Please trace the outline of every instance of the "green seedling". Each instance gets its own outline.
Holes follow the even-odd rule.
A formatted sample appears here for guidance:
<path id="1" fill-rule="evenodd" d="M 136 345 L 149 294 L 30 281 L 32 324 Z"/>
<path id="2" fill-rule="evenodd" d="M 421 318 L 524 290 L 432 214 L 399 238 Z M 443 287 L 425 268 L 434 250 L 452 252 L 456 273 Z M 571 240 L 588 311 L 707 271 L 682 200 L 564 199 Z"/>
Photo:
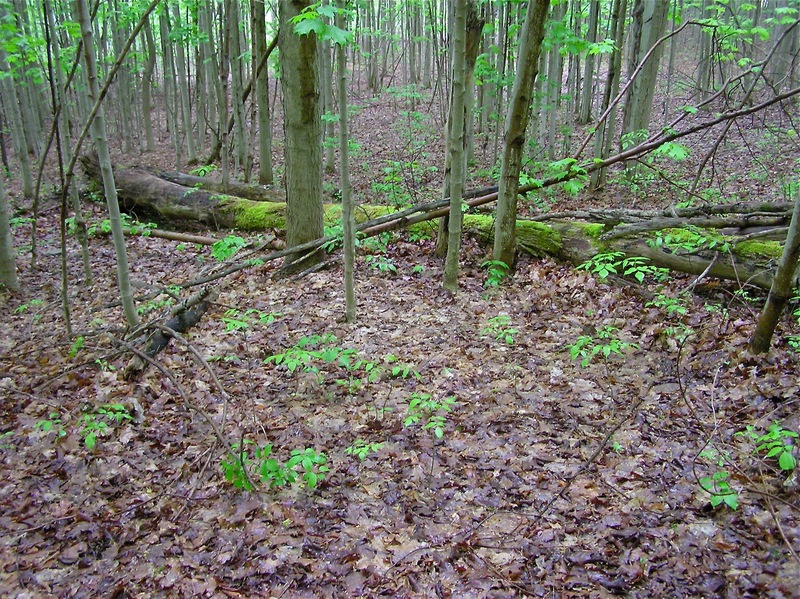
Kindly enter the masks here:
<path id="1" fill-rule="evenodd" d="M 729 472 L 724 468 L 725 464 L 725 458 L 712 446 L 709 447 L 700 453 L 699 457 L 708 460 L 717 468 L 711 476 L 700 477 L 698 480 L 701 489 L 710 495 L 710 503 L 712 507 L 717 507 L 723 504 L 734 511 L 738 508 L 738 492 L 730 486 L 729 480 L 730 476 Z"/>
<path id="2" fill-rule="evenodd" d="M 509 266 L 504 262 L 500 260 L 488 260 L 481 263 L 481 268 L 486 269 L 486 279 L 484 283 L 484 287 L 491 288 L 498 288 L 500 285 L 508 275 L 510 270 Z"/>
<path id="3" fill-rule="evenodd" d="M 56 438 L 61 438 L 67 435 L 62 422 L 59 412 L 54 411 L 49 413 L 47 418 L 38 421 L 34 428 L 48 434 L 52 431 L 56 433 Z"/>
<path id="4" fill-rule="evenodd" d="M 354 457 L 361 461 L 363 461 L 369 454 L 378 452 L 383 447 L 384 443 L 370 443 L 362 439 L 358 439 L 345 449 L 345 453 Z"/>
<path id="5" fill-rule="evenodd" d="M 623 341 L 617 336 L 619 329 L 610 325 L 606 325 L 597 330 L 596 335 L 582 335 L 578 337 L 574 344 L 568 346 L 570 356 L 573 360 L 581 358 L 581 366 L 586 367 L 598 355 L 605 359 L 613 355 L 622 355 L 626 350 L 639 347 L 637 344 Z"/>
<path id="6" fill-rule="evenodd" d="M 216 242 L 212 246 L 211 256 L 220 261 L 224 261 L 234 255 L 238 250 L 247 245 L 247 241 L 241 237 L 236 235 L 229 235 L 224 238 Z"/>
<path id="7" fill-rule="evenodd" d="M 455 398 L 451 396 L 445 398 L 440 401 L 434 400 L 429 393 L 421 392 L 416 392 L 411 395 L 407 411 L 407 415 L 403 422 L 404 426 L 408 427 L 419 423 L 424 420 L 423 429 L 431 431 L 435 438 L 440 439 L 443 437 L 446 418 L 446 413 L 450 412 L 455 402 Z"/>
<path id="8" fill-rule="evenodd" d="M 500 315 L 490 318 L 486 327 L 481 330 L 481 334 L 491 336 L 497 341 L 502 341 L 509 345 L 513 345 L 515 340 L 514 338 L 518 331 L 517 329 L 510 327 L 511 319 L 508 315 L 500 314 Z"/>
<path id="9" fill-rule="evenodd" d="M 776 420 L 765 432 L 758 431 L 754 425 L 748 425 L 744 431 L 736 433 L 736 435 L 749 438 L 756 444 L 755 451 L 764 454 L 764 459 L 776 458 L 780 469 L 788 473 L 794 471 L 797 465 L 797 461 L 795 457 L 796 447 L 794 442 L 798 437 L 798 433 L 783 428 Z"/>

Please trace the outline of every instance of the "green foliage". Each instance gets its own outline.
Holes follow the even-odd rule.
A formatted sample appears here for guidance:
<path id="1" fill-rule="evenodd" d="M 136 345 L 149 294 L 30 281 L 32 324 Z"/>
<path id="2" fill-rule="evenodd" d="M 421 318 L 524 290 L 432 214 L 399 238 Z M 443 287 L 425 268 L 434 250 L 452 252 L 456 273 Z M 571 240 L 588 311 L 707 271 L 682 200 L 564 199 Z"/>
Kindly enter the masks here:
<path id="1" fill-rule="evenodd" d="M 314 33 L 321 40 L 326 40 L 339 45 L 349 45 L 353 38 L 352 33 L 330 24 L 340 10 L 334 6 L 318 2 L 304 9 L 300 14 L 292 18 L 295 35 L 307 35 Z"/>
<path id="2" fill-rule="evenodd" d="M 604 279 L 613 274 L 625 276 L 631 276 L 641 283 L 648 275 L 658 280 L 664 280 L 669 270 L 651 265 L 648 258 L 636 256 L 625 258 L 624 252 L 614 251 L 597 254 L 577 267 L 580 270 L 586 270 Z"/>
<path id="3" fill-rule="evenodd" d="M 484 287 L 491 288 L 497 288 L 503 281 L 509 273 L 510 268 L 506 263 L 500 260 L 486 260 L 480 266 L 487 271 L 486 275 L 486 279 L 484 283 Z"/>
<path id="4" fill-rule="evenodd" d="M 578 337 L 574 343 L 568 346 L 571 360 L 581 358 L 581 366 L 586 367 L 596 356 L 600 355 L 603 359 L 607 359 L 613 355 L 622 355 L 626 350 L 639 347 L 637 344 L 623 341 L 617 336 L 619 329 L 610 325 L 605 325 L 597 330 L 595 335 L 582 335 Z"/>
<path id="5" fill-rule="evenodd" d="M 667 157 L 677 162 L 684 160 L 690 155 L 690 151 L 688 147 L 674 142 L 666 142 L 654 150 L 652 154 L 655 156 L 660 156 Z"/>
<path id="6" fill-rule="evenodd" d="M 678 229 L 672 229 L 657 232 L 647 243 L 650 247 L 667 249 L 674 253 L 679 251 L 694 252 L 705 250 L 712 250 L 724 252 L 730 251 L 730 245 L 722 236 L 708 232 L 691 225 Z"/>
<path id="7" fill-rule="evenodd" d="M 735 510 L 738 508 L 738 492 L 730 486 L 729 480 L 730 476 L 729 472 L 725 469 L 725 458 L 711 445 L 700 453 L 699 457 L 711 462 L 716 469 L 711 476 L 700 477 L 698 480 L 701 489 L 710 495 L 710 502 L 712 507 L 717 507 L 723 504 L 729 508 Z"/>
<path id="8" fill-rule="evenodd" d="M 357 458 L 358 460 L 363 461 L 369 454 L 378 452 L 383 447 L 384 443 L 380 442 L 370 443 L 360 438 L 355 440 L 352 444 L 345 449 L 346 454 Z"/>
<path id="9" fill-rule="evenodd" d="M 123 213 L 120 216 L 122 227 L 128 229 L 130 235 L 149 236 L 151 230 L 157 228 L 156 223 L 143 223 Z M 91 237 L 98 235 L 98 234 L 107 235 L 111 233 L 111 223 L 110 219 L 104 219 L 100 221 L 92 221 L 87 223 L 86 230 L 87 235 Z M 66 219 L 67 230 L 68 234 L 73 235 L 77 233 L 77 226 L 73 217 Z"/>
<path id="10" fill-rule="evenodd" d="M 264 325 L 272 324 L 283 314 L 272 312 L 266 313 L 256 309 L 248 309 L 242 312 L 235 308 L 227 309 L 221 321 L 226 325 L 226 332 L 230 333 L 248 329 L 252 324 L 257 323 Z"/>
<path id="11" fill-rule="evenodd" d="M 231 234 L 216 242 L 212 246 L 212 257 L 220 261 L 224 261 L 234 255 L 238 250 L 247 245 L 247 241 L 239 236 Z"/>
<path id="12" fill-rule="evenodd" d="M 423 379 L 421 375 L 412 364 L 400 363 L 397 357 L 392 354 L 387 354 L 383 359 L 384 363 L 391 366 L 389 373 L 391 377 L 396 378 L 406 379 L 410 377 L 419 380 Z"/>
<path id="13" fill-rule="evenodd" d="M 53 431 L 56 433 L 56 438 L 62 438 L 67 434 L 60 416 L 59 412 L 54 411 L 49 413 L 47 418 L 38 421 L 35 426 L 36 429 L 46 433 Z"/>
<path id="14" fill-rule="evenodd" d="M 667 316 L 671 316 L 675 315 L 684 316 L 688 314 L 688 309 L 686 305 L 686 301 L 684 297 L 674 298 L 659 292 L 654 299 L 646 303 L 646 307 L 656 307 L 661 309 L 666 312 Z"/>
<path id="15" fill-rule="evenodd" d="M 272 457 L 272 443 L 258 447 L 251 441 L 246 440 L 241 445 L 237 444 L 232 447 L 234 454 L 228 454 L 221 459 L 221 466 L 225 479 L 237 488 L 252 491 L 251 477 L 257 472 L 262 483 L 268 484 L 270 489 L 282 488 L 293 484 L 298 481 L 298 473 L 306 488 L 310 490 L 316 488 L 329 470 L 326 455 L 311 448 L 293 450 L 289 459 L 283 463 Z"/>
<path id="16" fill-rule="evenodd" d="M 385 274 L 390 273 L 395 274 L 399 271 L 392 260 L 387 256 L 380 254 L 371 254 L 366 256 L 365 257 L 365 261 L 372 269 Z"/>
<path id="17" fill-rule="evenodd" d="M 133 418 L 124 405 L 120 403 L 115 403 L 111 404 L 104 404 L 98 408 L 93 412 L 83 414 L 78 421 L 80 429 L 80 434 L 83 438 L 85 447 L 91 452 L 95 447 L 99 436 L 104 436 L 110 432 L 110 428 L 109 423 L 118 425 L 124 422 L 133 420 Z"/>
<path id="18" fill-rule="evenodd" d="M 793 440 L 798 438 L 798 433 L 783 428 L 776 420 L 765 432 L 757 430 L 755 426 L 748 425 L 745 431 L 737 432 L 737 436 L 747 437 L 756 444 L 755 451 L 764 454 L 764 459 L 777 458 L 779 468 L 789 474 L 796 468 L 795 447 Z"/>
<path id="19" fill-rule="evenodd" d="M 190 171 L 190 174 L 195 176 L 204 177 L 218 170 L 217 166 L 213 164 L 207 165 L 202 165 Z"/>
<path id="20" fill-rule="evenodd" d="M 447 397 L 439 401 L 433 399 L 429 393 L 421 392 L 414 392 L 409 399 L 407 415 L 403 422 L 406 427 L 414 425 L 424 421 L 423 429 L 428 430 L 439 440 L 444 436 L 444 429 L 446 422 L 446 414 L 451 411 L 455 401 L 454 397 Z"/>
<path id="21" fill-rule="evenodd" d="M 85 340 L 85 336 L 77 336 L 74 340 L 70 347 L 69 354 L 70 359 L 74 359 L 77 354 L 84 348 Z"/>
<path id="22" fill-rule="evenodd" d="M 480 331 L 484 335 L 490 335 L 497 341 L 502 341 L 509 345 L 514 345 L 514 337 L 518 330 L 511 327 L 511 318 L 507 315 L 501 314 L 489 319 L 487 326 Z"/>
<path id="23" fill-rule="evenodd" d="M 10 226 L 14 229 L 18 228 L 24 225 L 30 224 L 34 222 L 34 219 L 29 217 L 13 217 L 9 219 Z"/>
<path id="24" fill-rule="evenodd" d="M 289 348 L 284 352 L 267 357 L 263 363 L 273 363 L 284 366 L 290 372 L 294 372 L 299 368 L 306 372 L 319 372 L 318 361 L 329 364 L 337 363 L 349 369 L 353 363 L 351 359 L 357 352 L 353 349 L 345 349 L 329 344 L 335 340 L 334 335 L 314 336 L 301 338 L 294 346 Z"/>
<path id="25" fill-rule="evenodd" d="M 14 314 L 19 314 L 23 313 L 33 307 L 38 307 L 44 305 L 44 301 L 40 299 L 33 299 L 28 302 L 19 306 L 13 310 Z"/>

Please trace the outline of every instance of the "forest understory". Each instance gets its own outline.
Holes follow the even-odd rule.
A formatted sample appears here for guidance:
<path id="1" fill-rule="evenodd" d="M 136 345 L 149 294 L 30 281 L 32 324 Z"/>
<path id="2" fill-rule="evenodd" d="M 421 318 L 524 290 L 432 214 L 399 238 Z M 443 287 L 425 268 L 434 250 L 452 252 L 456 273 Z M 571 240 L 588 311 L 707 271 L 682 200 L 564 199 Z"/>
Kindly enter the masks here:
<path id="1" fill-rule="evenodd" d="M 156 357 L 163 371 L 151 366 L 131 381 L 121 375 L 131 355 L 123 345 L 113 249 L 107 236 L 91 239 L 94 283 L 84 284 L 78 241 L 67 239 L 73 340 L 66 337 L 60 304 L 58 207 L 47 202 L 38 225 L 38 266 L 30 268 L 30 224 L 21 220 L 15 231 L 23 296 L 1 296 L 0 402 L 0 594 L 12 597 L 373 597 L 794 597 L 800 587 L 798 486 L 758 450 L 747 429 L 763 433 L 776 421 L 797 432 L 800 372 L 791 341 L 800 328 L 787 313 L 768 356 L 754 357 L 745 351 L 766 294 L 737 284 L 674 274 L 664 282 L 605 279 L 554 261 L 521 258 L 514 278 L 497 287 L 485 286 L 488 248 L 466 239 L 458 295 L 444 292 L 433 240 L 400 232 L 362 245 L 357 262 L 358 320 L 345 325 L 340 264 L 296 279 L 273 279 L 279 265 L 273 261 L 232 275 L 202 321 Z M 413 114 L 389 93 L 356 113 L 354 135 L 364 148 L 352 171 L 358 201 L 426 201 L 438 198 L 443 152 L 434 119 L 422 102 Z M 708 200 L 784 199 L 778 182 L 792 177 L 792 161 L 780 160 L 780 144 L 764 144 L 743 127 L 717 154 Z M 127 238 L 131 275 L 142 293 L 194 279 L 214 261 L 211 248 L 150 237 Z M 572 197 L 553 190 L 529 200 L 528 213 L 596 207 L 666 207 L 686 198 L 664 180 L 680 178 L 666 163 L 634 185 L 615 177 L 602 193 Z M 219 433 L 242 458 L 271 443 L 273 458 L 285 464 L 295 449 L 325 452 L 327 473 L 315 462 L 308 469 L 320 478 L 312 490 L 298 483 L 272 489 L 251 470 L 260 491 L 243 490 L 250 482 L 227 457 Z M 157 154 L 114 159 L 170 170 L 171 150 L 163 146 Z M 155 297 L 139 303 L 146 321 L 164 314 L 170 307 Z M 487 166 L 470 168 L 470 188 L 493 183 Z M 695 161 L 714 139 L 692 139 Z M 91 219 L 102 221 L 103 211 L 96 203 Z M 226 232 L 204 231 L 221 240 Z M 335 197 L 335 176 L 327 189 Z"/>

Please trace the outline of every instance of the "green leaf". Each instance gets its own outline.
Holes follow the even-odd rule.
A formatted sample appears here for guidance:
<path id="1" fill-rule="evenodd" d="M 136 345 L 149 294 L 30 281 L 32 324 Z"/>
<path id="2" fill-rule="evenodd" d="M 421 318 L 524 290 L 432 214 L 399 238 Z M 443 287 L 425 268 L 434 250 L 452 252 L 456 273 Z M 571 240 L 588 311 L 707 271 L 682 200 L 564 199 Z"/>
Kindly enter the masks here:
<path id="1" fill-rule="evenodd" d="M 785 471 L 791 471 L 795 469 L 796 465 L 796 461 L 793 455 L 788 451 L 784 451 L 780 456 L 778 462 L 780 468 Z"/>

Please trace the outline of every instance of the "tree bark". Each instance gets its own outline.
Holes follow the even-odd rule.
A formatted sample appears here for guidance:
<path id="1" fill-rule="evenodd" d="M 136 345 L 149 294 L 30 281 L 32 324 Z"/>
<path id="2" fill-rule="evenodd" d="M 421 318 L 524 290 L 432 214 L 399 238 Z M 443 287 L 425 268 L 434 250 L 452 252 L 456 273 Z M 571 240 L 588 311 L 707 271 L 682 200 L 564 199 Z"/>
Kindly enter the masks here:
<path id="1" fill-rule="evenodd" d="M 465 71 L 466 67 L 466 22 L 467 0 L 456 0 L 454 11 L 452 81 L 448 139 L 450 160 L 450 205 L 448 221 L 448 242 L 443 275 L 443 287 L 449 291 L 456 292 L 458 288 L 458 267 L 461 244 L 462 218 L 461 204 L 466 170 L 464 140 L 466 93 Z"/>
<path id="2" fill-rule="evenodd" d="M 322 157 L 321 152 L 322 138 L 317 40 L 315 35 L 298 36 L 295 32 L 291 19 L 313 3 L 309 0 L 281 0 L 279 39 L 281 71 L 281 81 L 284 103 L 285 167 L 287 198 L 287 245 L 294 246 L 323 236 L 322 167 Z M 311 262 L 304 261 L 303 265 L 293 264 L 303 256 L 296 255 L 287 257 L 285 268 L 286 272 L 309 267 L 320 255 L 310 256 Z"/>
<path id="3" fill-rule="evenodd" d="M 109 152 L 102 107 L 99 108 L 92 124 L 92 136 L 98 153 L 101 176 L 109 214 L 117 263 L 117 277 L 121 300 L 127 322 L 133 328 L 139 321 L 130 284 L 128 262 L 124 234 L 122 227 L 117 194 Z M 96 103 L 100 93 L 97 74 L 92 27 L 86 0 L 78 0 L 76 6 L 81 29 L 84 55 L 92 100 Z"/>
<path id="4" fill-rule="evenodd" d="M 19 291 L 20 287 L 16 271 L 15 258 L 15 251 L 13 245 L 13 237 L 9 222 L 9 212 L 7 199 L 3 188 L 2 177 L 0 177 L 0 284 L 11 291 Z"/>
<path id="5" fill-rule="evenodd" d="M 516 259 L 516 238 L 517 198 L 519 187 L 519 176 L 527 126 L 529 120 L 533 86 L 538 72 L 539 54 L 544 35 L 544 23 L 549 10 L 550 0 L 537 0 L 529 6 L 522 32 L 518 63 L 509 110 L 507 116 L 504 137 L 505 142 L 501 172 L 495 233 L 493 258 L 504 263 L 513 269 Z"/>
<path id="6" fill-rule="evenodd" d="M 792 218 L 780 262 L 772 282 L 768 297 L 751 340 L 749 348 L 752 353 L 757 354 L 768 352 L 774 331 L 791 295 L 800 256 L 800 193 L 797 193 Z"/>

